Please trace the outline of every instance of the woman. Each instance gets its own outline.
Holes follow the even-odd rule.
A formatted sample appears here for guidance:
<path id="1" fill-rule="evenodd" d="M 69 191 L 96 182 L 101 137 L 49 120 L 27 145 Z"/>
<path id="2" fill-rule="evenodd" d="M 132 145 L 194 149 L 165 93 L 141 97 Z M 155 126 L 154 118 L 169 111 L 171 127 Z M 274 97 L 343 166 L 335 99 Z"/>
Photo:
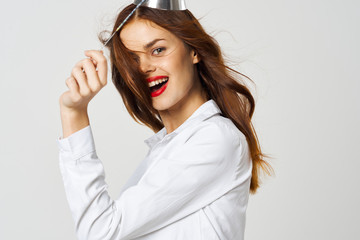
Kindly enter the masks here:
<path id="1" fill-rule="evenodd" d="M 107 82 L 107 62 L 101 51 L 85 51 L 87 58 L 77 63 L 66 83 L 69 89 L 60 98 L 63 138 L 58 140 L 60 151 L 60 165 L 68 200 L 76 225 L 77 236 L 82 239 L 244 239 L 245 215 L 249 194 L 259 188 L 258 171 L 261 167 L 267 171 L 269 166 L 264 160 L 251 121 L 254 110 L 254 100 L 248 89 L 237 81 L 242 75 L 224 65 L 220 49 L 215 40 L 207 34 L 190 11 L 162 10 L 141 5 L 111 41 L 109 47 L 113 82 L 121 95 L 128 111 L 135 120 L 148 126 L 156 133 L 145 141 L 150 148 L 147 155 L 123 188 L 118 200 L 112 200 L 107 193 L 103 167 L 96 153 L 87 112 L 87 104 Z M 119 13 L 113 32 L 134 9 L 136 5 L 132 4 Z"/>

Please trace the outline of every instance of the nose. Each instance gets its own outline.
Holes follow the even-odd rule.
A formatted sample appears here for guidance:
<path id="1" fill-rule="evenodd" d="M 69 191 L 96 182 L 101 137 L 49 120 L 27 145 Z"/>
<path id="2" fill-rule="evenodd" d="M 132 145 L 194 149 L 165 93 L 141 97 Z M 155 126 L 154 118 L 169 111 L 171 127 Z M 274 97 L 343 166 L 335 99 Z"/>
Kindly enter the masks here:
<path id="1" fill-rule="evenodd" d="M 140 69 L 143 73 L 147 74 L 155 71 L 156 69 L 155 63 L 149 59 L 150 58 L 144 56 L 140 58 Z"/>

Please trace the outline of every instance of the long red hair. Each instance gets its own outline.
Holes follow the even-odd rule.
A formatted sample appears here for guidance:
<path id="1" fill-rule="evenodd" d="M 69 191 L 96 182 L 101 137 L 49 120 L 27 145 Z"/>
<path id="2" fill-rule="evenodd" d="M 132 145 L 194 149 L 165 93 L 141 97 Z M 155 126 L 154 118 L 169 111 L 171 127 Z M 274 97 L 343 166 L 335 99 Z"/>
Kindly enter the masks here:
<path id="1" fill-rule="evenodd" d="M 264 160 L 266 156 L 262 153 L 256 133 L 251 121 L 255 107 L 255 101 L 250 91 L 245 85 L 243 81 L 244 78 L 251 81 L 248 77 L 225 65 L 221 50 L 216 40 L 205 32 L 202 26 L 189 10 L 179 11 L 172 11 L 160 10 L 147 7 L 139 7 L 127 23 L 135 19 L 145 19 L 153 22 L 163 28 L 169 31 L 183 41 L 187 47 L 196 51 L 201 60 L 197 64 L 197 68 L 201 83 L 207 93 L 209 98 L 213 99 L 218 105 L 225 117 L 229 118 L 246 137 L 249 147 L 253 164 L 252 175 L 250 187 L 251 193 L 255 193 L 260 184 L 259 177 L 260 168 L 270 175 L 272 170 L 271 166 Z M 118 32 L 107 46 L 110 52 L 110 57 L 113 83 L 119 92 L 128 111 L 134 120 L 151 128 L 155 133 L 164 127 L 158 112 L 152 106 L 150 91 L 144 76 L 139 69 L 138 64 L 133 58 L 122 43 Z M 117 28 L 135 7 L 137 5 L 131 4 L 119 13 L 114 25 L 113 33 Z M 102 32 L 99 36 L 100 42 L 105 43 L 105 39 Z"/>

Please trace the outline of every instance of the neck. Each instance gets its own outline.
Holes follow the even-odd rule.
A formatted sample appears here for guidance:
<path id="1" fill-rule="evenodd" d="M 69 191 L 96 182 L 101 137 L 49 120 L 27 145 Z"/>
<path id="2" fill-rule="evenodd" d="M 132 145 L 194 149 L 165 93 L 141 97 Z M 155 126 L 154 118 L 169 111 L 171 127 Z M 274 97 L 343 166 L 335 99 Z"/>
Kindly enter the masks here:
<path id="1" fill-rule="evenodd" d="M 167 133 L 168 134 L 172 132 L 188 119 L 198 108 L 208 100 L 205 90 L 201 86 L 200 81 L 196 81 L 198 84 L 194 86 L 191 92 L 171 108 L 163 111 L 159 111 L 159 113 Z"/>

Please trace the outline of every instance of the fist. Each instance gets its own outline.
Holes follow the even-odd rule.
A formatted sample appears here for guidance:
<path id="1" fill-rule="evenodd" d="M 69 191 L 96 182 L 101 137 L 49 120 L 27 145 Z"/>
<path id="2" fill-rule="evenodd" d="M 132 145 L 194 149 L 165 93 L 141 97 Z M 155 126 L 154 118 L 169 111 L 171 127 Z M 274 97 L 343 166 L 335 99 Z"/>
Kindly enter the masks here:
<path id="1" fill-rule="evenodd" d="M 71 76 L 66 79 L 66 83 L 68 90 L 61 95 L 59 101 L 61 109 L 67 109 L 71 110 L 80 111 L 86 110 L 87 106 L 90 101 L 107 83 L 107 61 L 102 51 L 94 50 L 87 50 L 84 54 L 88 57 L 78 62 L 73 68 L 71 72 Z"/>

